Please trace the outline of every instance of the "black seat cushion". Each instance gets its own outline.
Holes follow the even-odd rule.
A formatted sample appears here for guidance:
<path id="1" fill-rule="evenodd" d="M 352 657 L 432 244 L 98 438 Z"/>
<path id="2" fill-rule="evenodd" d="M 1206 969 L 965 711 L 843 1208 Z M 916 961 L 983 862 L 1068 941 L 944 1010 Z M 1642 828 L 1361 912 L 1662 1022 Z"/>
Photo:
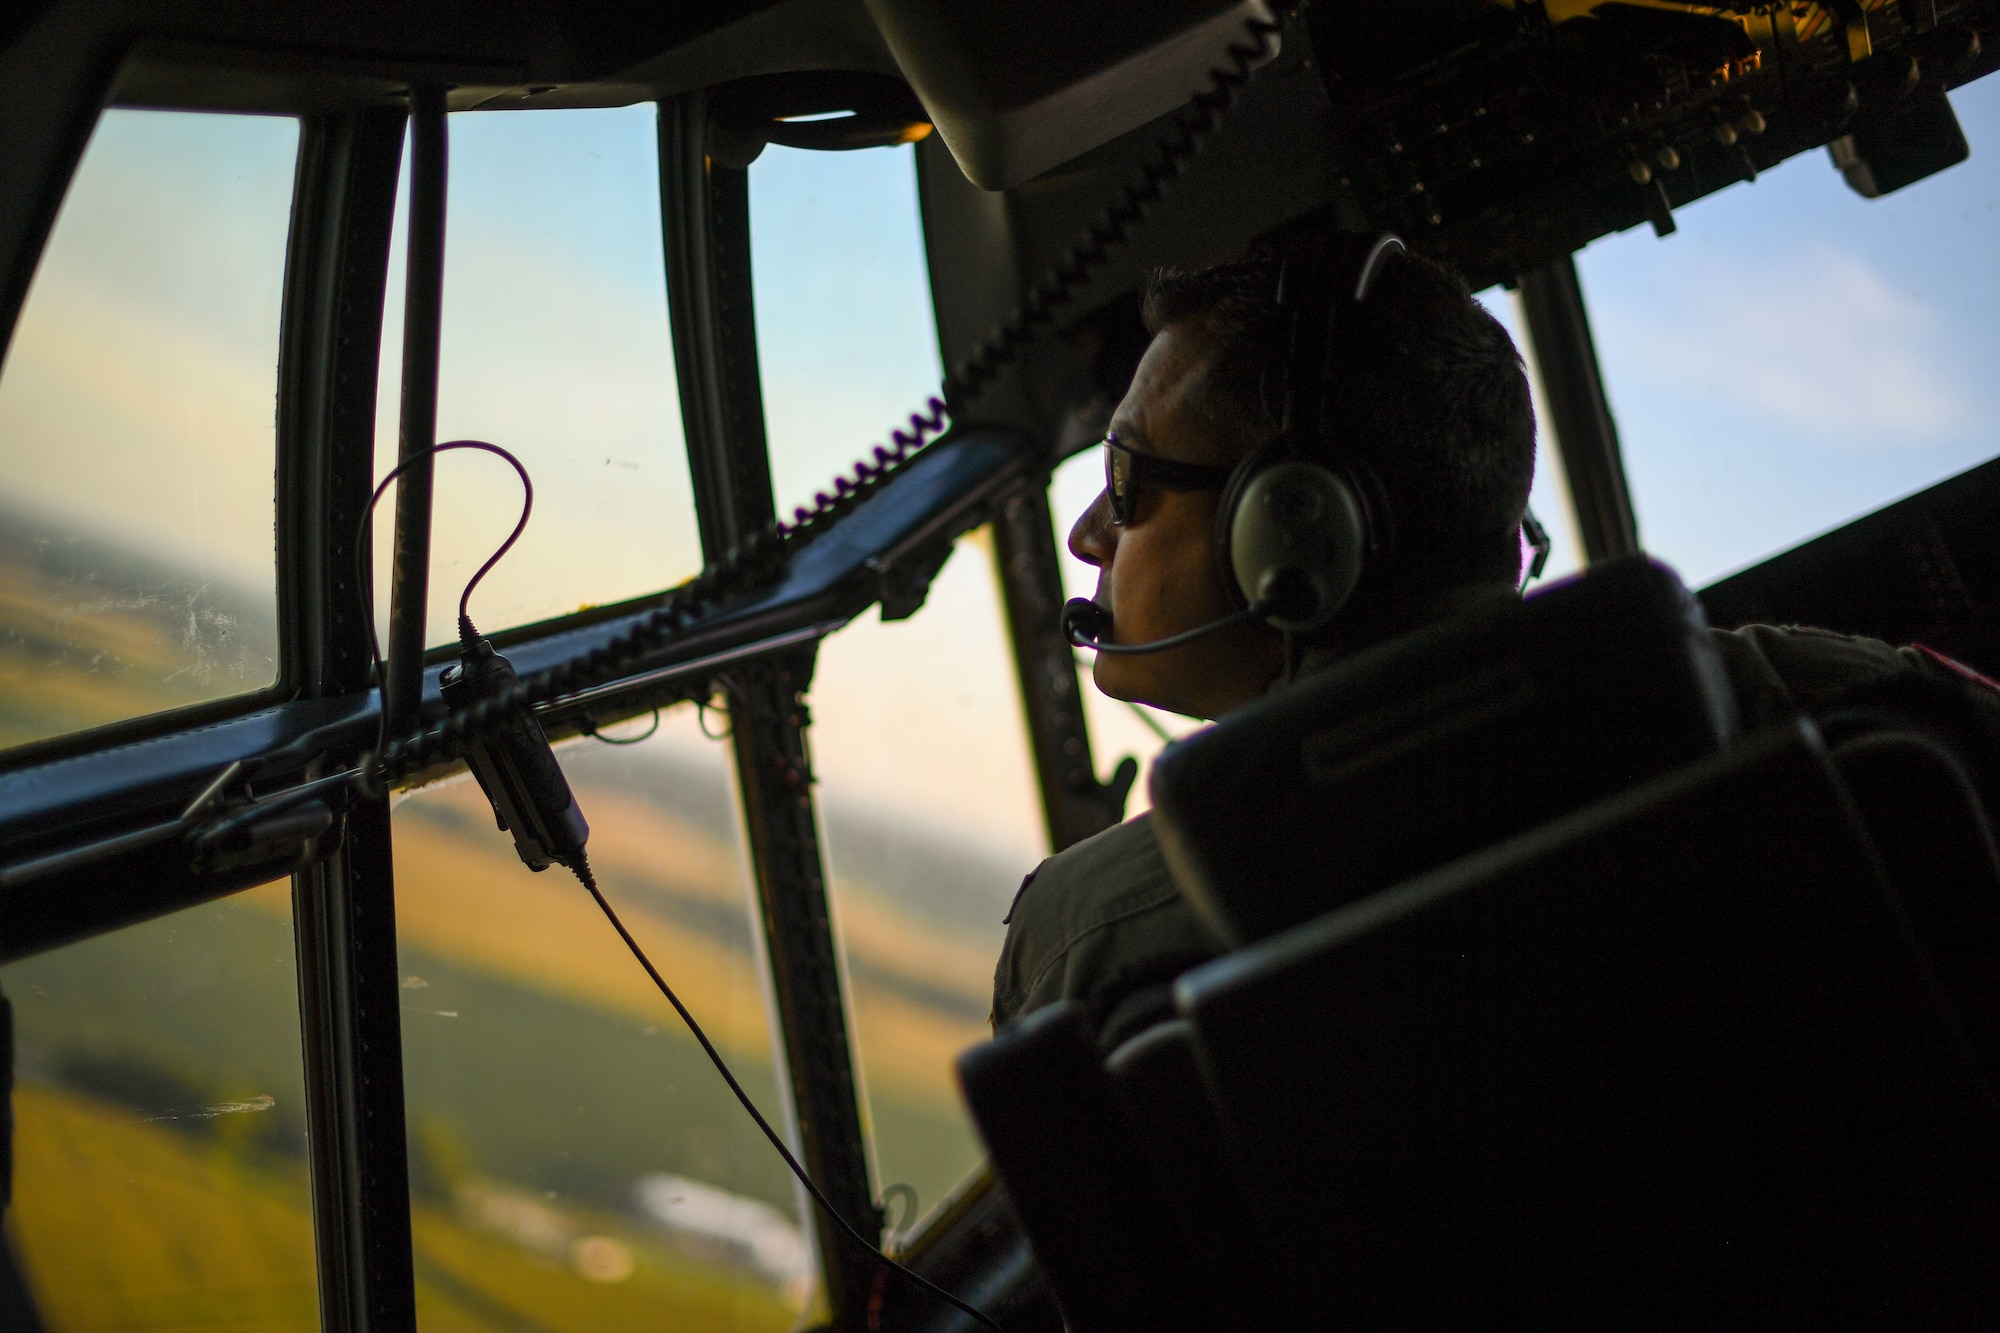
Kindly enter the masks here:
<path id="1" fill-rule="evenodd" d="M 1166 750 L 1153 768 L 1154 828 L 1184 894 L 1222 938 L 1238 943 L 1259 939 L 1719 749 L 1734 734 L 1734 703 L 1698 607 L 1670 570 L 1641 558 L 1607 563 L 1531 599 L 1482 610 L 1371 649 Z"/>
<path id="2" fill-rule="evenodd" d="M 1668 1323 L 1689 1327 L 1836 1326 L 1840 1311 L 1901 1311 L 1919 1322 L 2000 1317 L 2000 1122 L 1816 734 L 1802 721 L 1196 970 L 1178 986 L 1210 1092 L 1246 1169 L 1264 1228 L 1283 1228 L 1307 1257 L 1288 1277 L 1317 1310 L 1346 1311 L 1360 1327 Z"/>

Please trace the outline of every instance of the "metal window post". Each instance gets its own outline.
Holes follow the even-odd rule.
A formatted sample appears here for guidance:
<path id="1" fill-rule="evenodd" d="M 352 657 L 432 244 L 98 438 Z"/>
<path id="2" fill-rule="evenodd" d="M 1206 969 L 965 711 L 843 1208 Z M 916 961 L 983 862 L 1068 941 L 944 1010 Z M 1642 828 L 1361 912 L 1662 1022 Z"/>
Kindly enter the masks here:
<path id="1" fill-rule="evenodd" d="M 731 728 L 749 840 L 805 1168 L 844 1217 L 871 1241 L 879 1237 L 883 1221 L 869 1179 L 853 1056 L 844 1011 L 805 736 L 812 651 L 759 658 L 730 670 Z M 695 92 L 661 104 L 661 192 L 669 306 L 689 457 L 705 558 L 713 559 L 771 521 L 774 513 L 752 305 L 747 172 L 712 159 L 705 95 Z M 835 1327 L 854 1326 L 879 1267 L 823 1216 L 814 1216 Z"/>
<path id="2" fill-rule="evenodd" d="M 434 457 L 440 342 L 448 156 L 444 89 L 413 87 L 410 93 L 410 172 L 398 462 L 406 468 L 397 480 L 390 616 L 383 709 L 389 735 L 402 734 L 417 722 L 421 698 L 426 630 Z"/>
<path id="3" fill-rule="evenodd" d="M 1588 561 L 1592 563 L 1640 551 L 1636 519 L 1629 496 L 1616 426 L 1603 385 L 1574 258 L 1565 256 L 1522 276 L 1520 289 L 1528 328 Z"/>
<path id="4" fill-rule="evenodd" d="M 385 279 L 405 118 L 399 111 L 360 111 L 307 119 L 302 137 L 289 253 L 279 372 L 278 557 L 284 678 L 309 699 L 365 691 L 371 667 L 353 549 L 373 467 L 374 412 Z M 322 1329 L 327 1333 L 384 1333 L 415 1328 L 392 870 L 387 802 L 359 803 L 347 816 L 338 853 L 294 878 L 293 903 Z"/>

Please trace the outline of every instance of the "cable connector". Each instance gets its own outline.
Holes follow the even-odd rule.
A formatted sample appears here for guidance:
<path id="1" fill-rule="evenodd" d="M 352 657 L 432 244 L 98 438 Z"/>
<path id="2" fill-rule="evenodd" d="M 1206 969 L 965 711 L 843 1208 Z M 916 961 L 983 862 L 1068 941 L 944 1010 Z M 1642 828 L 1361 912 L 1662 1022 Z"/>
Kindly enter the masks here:
<path id="1" fill-rule="evenodd" d="M 484 702 L 499 703 L 485 725 L 466 734 L 463 756 L 493 807 L 499 827 L 513 835 L 517 852 L 528 867 L 539 872 L 554 863 L 577 869 L 590 831 L 542 729 L 525 705 L 519 679 L 509 660 L 495 651 L 489 641 L 479 637 L 468 617 L 460 616 L 461 660 L 444 671 L 440 685 L 447 704 L 456 711 Z"/>

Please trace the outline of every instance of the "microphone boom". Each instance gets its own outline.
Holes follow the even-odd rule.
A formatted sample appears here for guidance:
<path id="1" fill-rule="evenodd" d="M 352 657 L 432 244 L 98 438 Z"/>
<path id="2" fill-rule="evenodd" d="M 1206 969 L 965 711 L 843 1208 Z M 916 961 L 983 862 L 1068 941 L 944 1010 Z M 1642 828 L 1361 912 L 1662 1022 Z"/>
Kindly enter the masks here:
<path id="1" fill-rule="evenodd" d="M 1064 637 L 1075 646 L 1109 654 L 1128 655 L 1144 654 L 1172 649 L 1233 625 L 1260 619 L 1266 608 L 1263 602 L 1193 629 L 1154 642 L 1129 645 L 1105 643 L 1101 640 L 1112 630 L 1113 616 L 1090 599 L 1076 598 L 1066 602 L 1060 621 Z"/>

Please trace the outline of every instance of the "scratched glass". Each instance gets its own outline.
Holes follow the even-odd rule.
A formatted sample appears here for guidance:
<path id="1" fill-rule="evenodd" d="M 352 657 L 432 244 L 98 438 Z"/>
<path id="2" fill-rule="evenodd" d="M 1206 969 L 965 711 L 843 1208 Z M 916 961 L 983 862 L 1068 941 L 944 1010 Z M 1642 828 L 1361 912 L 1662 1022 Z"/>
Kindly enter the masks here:
<path id="1" fill-rule="evenodd" d="M 259 689 L 276 680 L 274 504 L 276 369 L 281 301 L 298 126 L 289 118 L 113 109 L 100 118 L 65 198 L 0 370 L 0 748 Z"/>
<path id="2" fill-rule="evenodd" d="M 394 810 L 395 875 L 419 1326 L 426 1330 L 537 1328 L 558 1333 L 629 1329 L 787 1330 L 816 1307 L 816 1264 L 787 1170 L 578 882 L 564 868 L 530 873 L 472 780 L 464 778 L 411 793 Z M 658 732 L 630 747 L 584 739 L 558 752 L 591 830 L 590 862 L 607 898 L 699 1021 L 774 1126 L 785 1126 L 757 915 L 753 910 L 727 745 L 705 737 L 693 707 L 664 714 Z M 611 736 L 645 737 L 649 718 L 606 729 Z"/>
<path id="3" fill-rule="evenodd" d="M 13 1098 L 15 1173 L 9 1235 L 46 1328 L 72 1333 L 148 1328 L 226 1328 L 308 1333 L 319 1325 L 289 881 L 280 881 L 0 967 L 0 985 L 13 1006 L 17 1048 Z"/>
<path id="4" fill-rule="evenodd" d="M 438 441 L 475 437 L 505 447 L 522 459 L 536 487 L 533 517 L 519 544 L 481 583 L 469 610 L 482 631 L 496 631 L 660 591 L 693 575 L 701 565 L 668 320 L 659 194 L 657 107 L 649 103 L 620 108 L 464 113 L 449 117 L 449 173 L 437 417 Z M 427 637 L 431 644 L 456 642 L 457 594 L 515 524 L 522 502 L 517 478 L 501 459 L 462 450 L 437 460 Z M 397 457 L 407 222 L 407 154 L 391 246 L 376 426 L 376 477 L 385 476 Z M 376 518 L 377 616 L 386 616 L 393 502 L 386 496 Z"/>

